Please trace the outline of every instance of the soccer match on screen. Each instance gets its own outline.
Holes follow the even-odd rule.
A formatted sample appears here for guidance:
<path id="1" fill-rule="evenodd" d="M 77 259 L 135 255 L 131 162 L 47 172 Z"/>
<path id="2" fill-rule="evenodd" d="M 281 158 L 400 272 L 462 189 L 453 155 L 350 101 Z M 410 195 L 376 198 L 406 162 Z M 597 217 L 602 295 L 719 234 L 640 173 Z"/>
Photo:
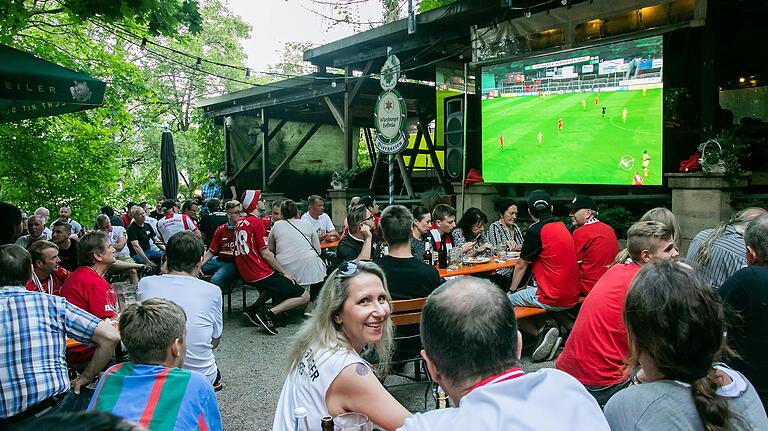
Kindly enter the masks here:
<path id="1" fill-rule="evenodd" d="M 663 70 L 662 36 L 642 39 L 605 45 L 485 67 L 482 71 L 482 95 L 481 99 L 483 176 L 487 182 L 612 184 L 619 185 L 662 185 L 662 134 Z"/>

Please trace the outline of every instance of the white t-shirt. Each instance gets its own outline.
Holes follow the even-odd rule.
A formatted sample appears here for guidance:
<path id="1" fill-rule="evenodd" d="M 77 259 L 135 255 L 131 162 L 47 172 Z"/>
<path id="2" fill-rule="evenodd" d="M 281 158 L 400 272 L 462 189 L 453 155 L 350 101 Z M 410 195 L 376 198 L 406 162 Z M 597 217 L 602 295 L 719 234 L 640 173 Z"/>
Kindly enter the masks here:
<path id="1" fill-rule="evenodd" d="M 417 413 L 413 417 L 406 419 L 399 431 L 430 431 L 464 430 L 483 431 L 510 430 L 571 430 L 610 431 L 609 426 L 600 408 L 595 400 L 579 382 L 564 372 L 554 369 L 542 369 L 535 372 L 504 380 L 504 376 L 474 389 L 462 398 L 459 407 L 435 410 L 423 413 Z"/>
<path id="2" fill-rule="evenodd" d="M 308 411 L 309 431 L 319 431 L 322 417 L 329 415 L 325 401 L 327 391 L 331 384 L 344 368 L 352 364 L 358 363 L 368 367 L 364 360 L 355 352 L 346 348 L 332 349 L 325 349 L 309 348 L 305 354 L 299 366 L 290 371 L 282 389 L 275 414 L 272 431 L 294 431 L 293 412 L 296 407 L 305 407 Z"/>
<path id="3" fill-rule="evenodd" d="M 197 226 L 193 220 L 185 214 L 167 214 L 157 222 L 157 230 L 163 240 L 166 244 L 173 235 L 184 230 L 188 230 L 193 231 L 197 229 Z"/>
<path id="4" fill-rule="evenodd" d="M 301 219 L 310 223 L 313 227 L 316 232 L 320 233 L 324 233 L 334 231 L 335 227 L 330 218 L 325 212 L 321 214 L 318 219 L 312 217 L 309 212 L 302 215 Z"/>
<path id="5" fill-rule="evenodd" d="M 115 251 L 114 256 L 116 257 L 125 256 L 129 256 L 129 251 L 127 245 L 127 233 L 125 228 L 121 226 L 112 226 L 112 230 L 107 233 L 110 244 L 114 245 L 116 243 L 121 239 L 126 239 L 125 244 L 122 249 Z"/>
<path id="6" fill-rule="evenodd" d="M 281 220 L 276 222 L 269 233 L 268 242 L 268 247 L 275 255 L 279 263 L 296 279 L 297 283 L 304 286 L 322 282 L 326 274 L 326 269 L 325 265 L 318 255 L 321 251 L 319 239 L 311 224 L 303 220 L 294 219 L 289 221 Z"/>
<path id="7" fill-rule="evenodd" d="M 152 217 L 146 217 L 145 220 L 145 224 L 149 224 L 151 226 L 155 233 L 157 233 L 157 224 L 158 220 Z M 154 241 L 150 241 L 150 248 L 151 250 L 160 251 L 159 247 L 157 245 Z M 127 225 L 126 228 L 127 230 Z"/>
<path id="8" fill-rule="evenodd" d="M 183 308 L 187 316 L 186 329 L 186 340 L 187 350 L 183 368 L 200 372 L 213 384 L 217 373 L 217 367 L 213 353 L 211 339 L 221 337 L 223 328 L 222 307 L 222 297 L 220 287 L 191 276 L 166 274 L 155 276 L 145 277 L 140 280 L 138 287 L 138 299 L 142 300 L 150 298 L 163 298 L 176 303 Z"/>

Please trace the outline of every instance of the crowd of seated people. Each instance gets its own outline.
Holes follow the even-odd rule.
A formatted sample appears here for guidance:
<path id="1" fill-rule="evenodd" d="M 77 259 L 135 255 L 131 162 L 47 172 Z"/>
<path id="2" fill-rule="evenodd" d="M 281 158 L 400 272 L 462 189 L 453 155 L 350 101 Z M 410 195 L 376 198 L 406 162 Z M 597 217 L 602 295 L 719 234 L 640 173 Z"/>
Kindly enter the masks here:
<path id="1" fill-rule="evenodd" d="M 44 207 L 23 222 L 15 206 L 0 202 L 4 223 L 0 237 L 0 306 L 4 326 L 1 371 L 4 400 L 0 423 L 12 428 L 44 423 L 65 413 L 88 409 L 105 412 L 147 429 L 222 429 L 216 392 L 225 386 L 214 354 L 223 336 L 222 296 L 237 279 L 257 289 L 261 296 L 243 311 L 246 320 L 274 336 L 291 309 L 305 310 L 304 321 L 289 351 L 288 370 L 274 417 L 273 431 L 294 430 L 294 408 L 307 407 L 310 430 L 319 429 L 321 418 L 359 411 L 385 430 L 480 429 L 768 429 L 765 407 L 768 396 L 768 342 L 763 341 L 768 325 L 768 213 L 760 207 L 737 211 L 727 223 L 696 235 L 685 260 L 681 258 L 680 225 L 668 208 L 652 208 L 628 229 L 623 251 L 613 229 L 599 218 L 598 204 L 588 196 L 576 195 L 567 207 L 571 229 L 556 215 L 554 199 L 542 189 L 531 192 L 524 203 L 498 198 L 493 223 L 480 208 L 466 208 L 462 214 L 446 203 L 431 208 L 388 205 L 380 212 L 375 200 L 367 195 L 350 204 L 341 236 L 326 213 L 322 197 L 310 196 L 303 216 L 296 202 L 284 198 L 267 205 L 259 190 L 246 190 L 239 200 L 210 199 L 198 225 L 195 204 L 159 199 L 159 219 L 149 223 L 146 204 L 130 204 L 127 224 L 108 207 L 90 223 L 76 223 L 69 208 L 61 207 L 58 220 L 48 223 Z M 421 356 L 432 380 L 447 393 L 454 407 L 412 415 L 381 384 L 392 363 Z M 433 254 L 454 250 L 464 256 L 490 256 L 501 250 L 520 251 L 516 264 L 490 275 L 441 277 Z M 427 297 L 420 325 L 392 327 L 393 301 Z M 138 302 L 120 311 L 109 278 L 113 272 L 125 272 L 138 289 Z M 520 365 L 524 352 L 533 362 L 555 360 L 553 366 L 527 373 Z M 539 308 L 544 311 L 518 321 L 515 307 Z M 121 338 L 128 355 L 124 363 L 113 355 Z M 159 405 L 171 406 L 175 414 L 145 414 Z M 335 244 L 335 258 L 329 259 L 321 244 Z M 19 363 L 28 363 L 36 372 L 20 372 Z M 62 348 L 67 338 L 78 341 L 74 347 Z"/>

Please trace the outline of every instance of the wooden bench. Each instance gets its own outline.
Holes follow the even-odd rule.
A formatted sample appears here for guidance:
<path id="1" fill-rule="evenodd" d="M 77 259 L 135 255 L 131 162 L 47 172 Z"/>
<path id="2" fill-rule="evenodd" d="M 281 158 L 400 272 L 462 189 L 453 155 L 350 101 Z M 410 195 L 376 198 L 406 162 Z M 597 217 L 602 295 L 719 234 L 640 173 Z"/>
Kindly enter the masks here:
<path id="1" fill-rule="evenodd" d="M 422 313 L 422 309 L 427 299 L 426 297 L 403 300 L 396 300 L 392 301 L 392 310 L 390 318 L 394 326 L 416 325 L 420 324 Z M 393 365 L 397 363 L 404 364 L 413 362 L 414 366 L 414 372 L 413 376 L 407 375 L 401 372 L 397 372 L 390 370 L 390 374 L 396 375 L 412 381 L 407 383 L 392 385 L 384 385 L 387 389 L 404 385 L 424 383 L 428 383 L 424 393 L 425 409 L 427 408 L 427 397 L 432 388 L 432 382 L 427 372 L 427 381 L 422 380 L 422 370 L 423 362 L 421 356 L 392 362 Z M 420 338 L 420 334 L 410 336 L 398 337 L 403 340 L 414 338 Z M 395 336 L 395 341 L 399 338 Z"/>
<path id="2" fill-rule="evenodd" d="M 530 317 L 547 313 L 548 312 L 544 309 L 536 307 L 515 307 L 515 315 L 518 320 Z M 580 296 L 576 305 L 580 304 L 584 301 L 585 297 Z"/>

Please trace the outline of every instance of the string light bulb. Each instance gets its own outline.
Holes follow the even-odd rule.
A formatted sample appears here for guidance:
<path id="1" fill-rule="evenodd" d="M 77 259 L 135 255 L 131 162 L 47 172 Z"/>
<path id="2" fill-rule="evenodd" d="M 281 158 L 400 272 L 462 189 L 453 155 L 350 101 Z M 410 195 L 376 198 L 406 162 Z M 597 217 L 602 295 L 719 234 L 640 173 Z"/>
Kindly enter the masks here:
<path id="1" fill-rule="evenodd" d="M 251 74 L 251 72 L 250 68 L 246 68 L 245 71 L 245 76 L 246 78 L 250 78 Z"/>
<path id="2" fill-rule="evenodd" d="M 568 0 L 561 0 L 561 4 L 564 6 L 566 6 L 568 4 Z"/>
<path id="3" fill-rule="evenodd" d="M 195 67 L 199 69 L 202 65 L 202 59 L 199 57 L 198 56 L 196 62 Z"/>
<path id="4" fill-rule="evenodd" d="M 146 38 L 142 38 L 142 42 L 141 43 L 140 48 L 142 51 L 146 49 L 147 45 L 148 42 Z"/>
<path id="5" fill-rule="evenodd" d="M 526 18 L 530 18 L 532 14 L 530 9 L 526 9 L 525 13 L 524 14 Z"/>

